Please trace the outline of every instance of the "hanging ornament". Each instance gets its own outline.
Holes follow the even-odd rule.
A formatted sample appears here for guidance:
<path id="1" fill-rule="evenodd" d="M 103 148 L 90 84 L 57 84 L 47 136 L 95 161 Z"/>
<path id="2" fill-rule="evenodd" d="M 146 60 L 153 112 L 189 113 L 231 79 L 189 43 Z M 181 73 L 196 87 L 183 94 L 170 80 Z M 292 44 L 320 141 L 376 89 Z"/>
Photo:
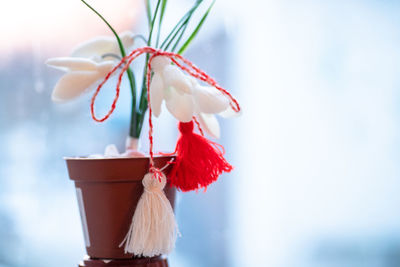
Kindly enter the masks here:
<path id="1" fill-rule="evenodd" d="M 173 250 L 177 236 L 178 230 L 173 210 L 169 201 L 166 197 L 163 190 L 167 181 L 166 177 L 161 171 L 154 169 L 154 171 L 146 174 L 142 181 L 144 187 L 144 191 L 137 205 L 132 221 L 131 225 L 127 234 L 120 246 L 124 246 L 125 253 L 132 253 L 137 256 L 153 257 L 162 254 L 168 254 Z"/>
<path id="2" fill-rule="evenodd" d="M 149 116 L 149 152 L 150 156 L 149 173 L 144 176 L 143 181 L 144 191 L 136 208 L 129 231 L 121 244 L 125 248 L 125 252 L 148 257 L 170 252 L 174 246 L 176 238 L 178 232 L 173 211 L 163 191 L 168 180 L 163 173 L 154 166 L 153 115 L 153 108 L 157 117 L 161 111 L 160 107 L 162 100 L 166 100 L 169 111 L 180 121 L 179 126 L 180 136 L 175 149 L 176 159 L 170 177 L 170 183 L 182 191 L 198 190 L 206 187 L 217 180 L 220 174 L 231 171 L 233 167 L 223 158 L 224 150 L 222 146 L 194 132 L 193 116 L 202 112 L 221 113 L 229 107 L 235 114 L 240 112 L 239 104 L 228 91 L 221 87 L 209 76 L 179 54 L 159 50 L 149 47 L 142 47 L 134 50 L 120 61 L 108 74 L 96 90 L 91 100 L 91 111 L 92 117 L 95 121 L 102 122 L 108 119 L 115 109 L 119 96 L 122 77 L 133 61 L 139 56 L 146 53 L 151 55 L 148 62 L 146 79 Z M 96 117 L 94 109 L 95 100 L 100 90 L 113 73 L 122 67 L 118 79 L 115 97 L 107 114 L 100 118 Z M 191 104 L 183 111 L 178 105 L 180 101 L 176 99 L 171 99 L 168 93 L 169 88 L 174 88 L 176 97 L 186 97 Z M 193 78 L 200 80 L 208 84 L 212 88 L 200 87 Z M 152 66 L 154 69 L 153 84 L 151 84 Z M 226 104 L 224 97 L 229 98 Z M 195 106 L 200 109 L 195 112 Z M 191 76 L 186 77 L 184 72 Z M 195 119 L 196 124 L 201 124 Z M 151 100 L 156 100 L 153 104 Z"/>
<path id="3" fill-rule="evenodd" d="M 180 137 L 178 140 L 175 151 L 176 157 L 173 168 L 170 174 L 171 184 L 182 191 L 186 191 L 197 190 L 201 188 L 205 188 L 213 182 L 217 180 L 220 174 L 231 171 L 233 167 L 227 162 L 223 155 L 223 150 L 222 146 L 192 131 L 194 127 L 193 120 L 187 123 L 181 122 L 179 124 Z"/>

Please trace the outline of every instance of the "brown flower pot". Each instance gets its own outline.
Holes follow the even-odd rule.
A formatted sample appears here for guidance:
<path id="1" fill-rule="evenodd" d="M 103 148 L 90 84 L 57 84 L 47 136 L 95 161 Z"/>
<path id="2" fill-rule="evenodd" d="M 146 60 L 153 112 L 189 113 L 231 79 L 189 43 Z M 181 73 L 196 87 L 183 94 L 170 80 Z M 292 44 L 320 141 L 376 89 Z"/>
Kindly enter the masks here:
<path id="1" fill-rule="evenodd" d="M 134 254 L 125 254 L 123 249 L 120 245 L 129 229 L 134 212 L 138 201 L 143 191 L 142 179 L 149 169 L 149 158 L 145 157 L 137 158 L 113 158 L 101 159 L 79 158 L 66 158 L 67 165 L 70 178 L 75 184 L 82 223 L 87 254 L 91 257 L 91 262 L 87 261 L 84 266 L 103 266 L 101 265 L 90 265 L 95 263 L 95 259 L 112 259 L 121 261 L 123 259 L 130 259 L 129 262 L 133 262 Z M 171 156 L 159 156 L 154 159 L 156 167 L 161 168 L 167 165 L 172 158 Z M 167 184 L 164 190 L 167 197 L 171 203 L 174 208 L 174 204 L 176 189 Z M 162 265 L 161 261 L 166 263 L 165 259 L 156 257 L 151 260 L 147 259 L 147 262 L 151 265 L 136 265 L 139 266 L 168 266 Z M 162 171 L 168 176 L 171 165 Z M 130 265 L 111 265 L 114 266 L 137 266 L 132 264 Z M 155 261 L 156 265 L 150 263 Z"/>
<path id="2" fill-rule="evenodd" d="M 168 267 L 168 263 L 166 259 L 161 256 L 157 256 L 159 257 L 146 258 L 124 259 L 123 259 L 108 261 L 92 259 L 83 260 L 79 266 L 80 267 Z"/>

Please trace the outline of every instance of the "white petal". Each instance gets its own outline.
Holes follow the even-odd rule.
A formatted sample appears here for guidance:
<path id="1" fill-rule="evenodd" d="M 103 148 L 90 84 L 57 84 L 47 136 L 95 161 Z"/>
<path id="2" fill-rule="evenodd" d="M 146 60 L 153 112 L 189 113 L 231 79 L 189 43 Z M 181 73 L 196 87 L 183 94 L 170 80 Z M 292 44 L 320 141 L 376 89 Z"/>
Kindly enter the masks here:
<path id="1" fill-rule="evenodd" d="M 66 71 L 69 70 L 94 70 L 98 67 L 97 66 L 96 62 L 86 58 L 61 57 L 57 57 L 59 58 L 51 58 L 46 61 L 46 64 L 52 67 Z"/>
<path id="2" fill-rule="evenodd" d="M 196 78 L 195 78 L 191 76 L 186 76 L 188 79 L 190 83 L 192 88 L 197 87 L 199 84 Z"/>
<path id="3" fill-rule="evenodd" d="M 162 72 L 166 66 L 170 65 L 171 64 L 171 60 L 168 58 L 164 56 L 156 56 L 152 61 L 151 65 L 152 69 L 156 72 Z"/>
<path id="4" fill-rule="evenodd" d="M 97 66 L 97 70 L 99 74 L 99 76 L 104 76 L 104 77 L 114 68 L 115 64 L 115 62 L 111 61 L 103 61 L 105 62 L 98 63 Z M 114 73 L 115 75 L 115 72 Z"/>
<path id="5" fill-rule="evenodd" d="M 157 117 L 160 115 L 161 111 L 161 107 L 162 101 L 164 97 L 164 86 L 163 81 L 161 75 L 156 72 L 155 72 L 152 78 L 150 85 L 150 101 L 151 107 L 153 111 L 153 114 Z"/>
<path id="6" fill-rule="evenodd" d="M 169 65 L 164 68 L 163 73 L 164 82 L 166 87 L 170 86 L 176 89 L 178 93 L 191 93 L 191 85 L 192 85 L 190 81 L 182 71 L 177 66 L 173 65 Z"/>
<path id="7" fill-rule="evenodd" d="M 201 112 L 209 114 L 213 114 L 221 112 L 227 109 L 229 105 L 229 99 L 221 92 L 217 89 L 213 87 L 203 86 L 197 85 L 193 91 L 193 95 L 198 108 Z"/>
<path id="8" fill-rule="evenodd" d="M 85 90 L 97 81 L 100 77 L 98 72 L 92 71 L 76 71 L 67 73 L 63 76 L 61 78 L 57 83 L 53 91 L 52 96 L 52 101 L 64 101 L 73 99 L 77 97 L 82 94 Z"/>
<path id="9" fill-rule="evenodd" d="M 116 146 L 114 145 L 116 144 L 110 144 L 106 146 L 104 154 L 104 157 L 119 157 L 120 155 L 120 154 Z"/>
<path id="10" fill-rule="evenodd" d="M 188 94 L 181 94 L 177 93 L 175 89 L 170 87 L 165 90 L 165 94 L 166 106 L 167 108 L 174 117 L 178 120 L 182 122 L 188 122 L 192 120 L 192 118 L 194 110 L 194 104 L 192 96 Z"/>
<path id="11" fill-rule="evenodd" d="M 71 53 L 72 58 L 73 57 L 82 57 L 87 58 L 96 57 L 100 57 L 105 54 L 109 53 L 113 53 L 119 55 L 118 47 L 116 43 L 115 37 L 107 36 L 99 36 L 99 37 L 92 39 L 81 44 L 75 47 Z"/>
<path id="12" fill-rule="evenodd" d="M 217 138 L 217 140 L 220 136 L 220 127 L 217 119 L 215 115 L 211 114 L 198 113 L 197 117 L 201 127 L 206 133 L 214 138 Z"/>
<path id="13" fill-rule="evenodd" d="M 224 118 L 240 117 L 238 116 L 240 116 L 242 112 L 241 111 L 239 112 L 235 112 L 230 105 L 229 105 L 227 109 L 223 111 L 218 114 L 219 115 Z"/>
<path id="14" fill-rule="evenodd" d="M 121 33 L 120 32 L 119 36 L 124 47 L 127 53 L 128 53 L 134 44 L 134 36 L 133 32 L 129 31 L 125 31 Z M 118 48 L 118 52 L 120 52 L 119 47 Z M 117 41 L 115 40 L 117 45 L 118 45 Z"/>
<path id="15" fill-rule="evenodd" d="M 114 36 L 100 36 L 93 39 L 87 41 L 75 47 L 71 53 L 72 57 L 99 58 L 106 54 L 114 54 L 120 56 L 121 55 L 118 43 Z M 118 35 L 119 36 L 124 47 L 127 52 L 130 51 L 133 45 L 134 41 L 133 37 L 134 35 L 131 31 L 126 31 Z"/>

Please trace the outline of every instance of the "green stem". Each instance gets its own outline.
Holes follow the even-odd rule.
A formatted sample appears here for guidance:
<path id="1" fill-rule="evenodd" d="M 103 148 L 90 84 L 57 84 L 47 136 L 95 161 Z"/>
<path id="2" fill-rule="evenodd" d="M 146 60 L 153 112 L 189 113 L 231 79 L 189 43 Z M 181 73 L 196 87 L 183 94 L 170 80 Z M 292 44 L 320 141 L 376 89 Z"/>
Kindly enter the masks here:
<path id="1" fill-rule="evenodd" d="M 149 60 L 149 56 L 147 53 L 144 68 L 143 75 L 143 79 L 141 93 L 139 104 L 138 118 L 136 122 L 136 132 L 139 137 L 143 125 L 144 115 L 145 117 L 145 112 L 148 106 L 147 99 L 147 88 L 146 84 L 147 72 L 147 65 Z M 149 30 L 149 36 L 147 40 L 147 46 L 151 46 L 152 37 L 154 28 L 154 26 L 159 8 L 162 0 L 158 0 L 151 22 Z"/>
<path id="2" fill-rule="evenodd" d="M 161 9 L 159 19 L 158 29 L 157 34 L 156 44 L 155 47 L 158 47 L 159 43 L 160 36 L 162 23 L 164 16 L 165 11 L 167 3 L 167 0 L 162 0 Z"/>
<path id="3" fill-rule="evenodd" d="M 213 1 L 209 7 L 192 33 L 186 41 L 179 50 L 178 53 L 178 54 L 182 54 L 188 47 L 194 39 L 198 33 L 205 21 L 212 8 L 215 3 L 215 0 L 213 0 Z"/>
<path id="4" fill-rule="evenodd" d="M 171 32 L 170 32 L 166 38 L 162 43 L 160 47 L 162 50 L 163 48 L 167 43 L 175 32 L 180 30 L 180 29 L 185 21 L 185 20 L 188 15 L 189 14 L 185 14 L 180 20 L 174 27 Z"/>
<path id="5" fill-rule="evenodd" d="M 135 40 L 138 39 L 142 40 L 145 44 L 147 44 L 147 40 L 143 35 L 137 34 L 138 35 L 134 35 L 133 39 Z"/>
<path id="6" fill-rule="evenodd" d="M 180 42 L 180 41 L 182 38 L 187 28 L 188 24 L 187 22 L 184 27 L 183 27 L 181 32 L 174 45 L 171 50 L 173 52 L 175 52 L 176 49 Z"/>
<path id="7" fill-rule="evenodd" d="M 165 45 L 170 44 L 174 39 L 177 35 L 182 29 L 189 21 L 192 15 L 202 2 L 204 0 L 197 0 L 193 7 L 186 13 L 184 15 L 178 22 L 171 31 L 168 35 L 163 42 L 160 47 L 161 49 L 166 50 Z"/>
<path id="8" fill-rule="evenodd" d="M 184 33 L 184 29 L 186 28 L 191 16 L 188 16 L 186 20 L 184 22 L 175 33 L 172 37 L 171 39 L 165 47 L 164 50 L 168 50 L 169 47 L 173 42 L 180 32 L 183 33 Z"/>
<path id="9" fill-rule="evenodd" d="M 156 7 L 151 23 L 149 33 L 148 41 L 147 45 L 150 46 L 151 44 L 152 39 L 152 35 L 154 28 L 155 21 L 157 16 L 158 11 L 160 6 L 161 0 L 158 0 Z"/>
<path id="10" fill-rule="evenodd" d="M 139 105 L 136 105 L 136 87 L 135 76 L 130 68 L 127 69 L 127 73 L 132 95 L 131 118 L 129 131 L 129 135 L 134 138 L 139 138 L 142 129 L 145 113 L 148 107 L 147 96 L 147 66 L 149 58 L 149 53 L 146 56 L 141 93 L 139 101 Z M 184 34 L 188 24 L 193 14 L 203 0 L 197 0 L 193 7 L 183 16 L 168 35 L 159 48 L 166 50 L 172 45 L 172 51 L 176 50 Z M 160 31 L 165 10 L 167 2 L 167 0 L 158 0 L 153 15 L 151 11 L 150 0 L 146 0 L 146 11 L 148 19 L 149 31 L 149 36 L 146 41 L 147 46 L 151 46 L 155 22 L 161 4 L 161 8 L 156 43 L 156 47 L 158 47 L 160 36 Z M 196 36 L 207 17 L 215 1 L 214 0 L 201 19 L 199 23 L 190 36 L 180 48 L 178 52 L 179 54 L 183 53 Z M 81 0 L 84 4 L 103 20 L 116 37 L 117 41 L 122 57 L 126 57 L 126 53 L 122 42 L 118 35 L 111 25 L 107 22 L 105 18 L 84 0 Z M 137 36 L 135 37 L 142 38 Z"/>
<path id="11" fill-rule="evenodd" d="M 146 4 L 145 2 L 146 8 L 146 12 L 148 24 L 149 28 L 151 24 L 151 11 L 150 0 L 146 0 Z"/>
<path id="12" fill-rule="evenodd" d="M 131 117 L 129 135 L 135 138 L 138 138 L 137 132 L 135 128 L 136 128 L 137 115 L 136 108 L 136 86 L 135 77 L 131 69 L 129 67 L 127 70 L 127 74 L 129 81 L 132 96 Z M 81 0 L 84 4 L 103 20 L 115 36 L 122 56 L 123 57 L 127 56 L 122 42 L 117 33 L 114 29 L 102 15 L 84 0 Z"/>

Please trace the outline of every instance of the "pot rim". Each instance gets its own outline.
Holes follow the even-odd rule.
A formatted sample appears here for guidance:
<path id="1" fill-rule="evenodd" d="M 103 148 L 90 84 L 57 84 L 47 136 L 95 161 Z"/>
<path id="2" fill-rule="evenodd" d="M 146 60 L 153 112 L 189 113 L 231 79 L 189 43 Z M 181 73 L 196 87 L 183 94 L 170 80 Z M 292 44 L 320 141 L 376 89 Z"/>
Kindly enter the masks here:
<path id="1" fill-rule="evenodd" d="M 142 159 L 149 159 L 150 157 L 151 156 L 147 156 L 127 157 L 122 157 L 124 156 L 119 157 L 91 158 L 87 156 L 75 156 L 77 157 L 71 156 L 66 156 L 62 158 L 64 159 L 62 160 L 74 161 L 72 160 L 83 161 L 92 161 L 96 160 L 100 161 L 107 160 L 123 160 Z M 175 158 L 176 156 L 175 154 L 172 154 L 168 155 L 154 155 L 153 157 L 154 159 L 159 158 Z"/>
<path id="2" fill-rule="evenodd" d="M 70 179 L 76 182 L 102 182 L 133 181 L 141 181 L 146 173 L 149 171 L 150 159 L 149 157 L 137 157 L 103 158 L 91 158 L 83 157 L 71 158 L 67 157 L 65 158 Z M 172 168 L 173 162 L 177 156 L 156 155 L 154 158 L 155 167 L 161 169 L 168 168 L 166 169 Z"/>

